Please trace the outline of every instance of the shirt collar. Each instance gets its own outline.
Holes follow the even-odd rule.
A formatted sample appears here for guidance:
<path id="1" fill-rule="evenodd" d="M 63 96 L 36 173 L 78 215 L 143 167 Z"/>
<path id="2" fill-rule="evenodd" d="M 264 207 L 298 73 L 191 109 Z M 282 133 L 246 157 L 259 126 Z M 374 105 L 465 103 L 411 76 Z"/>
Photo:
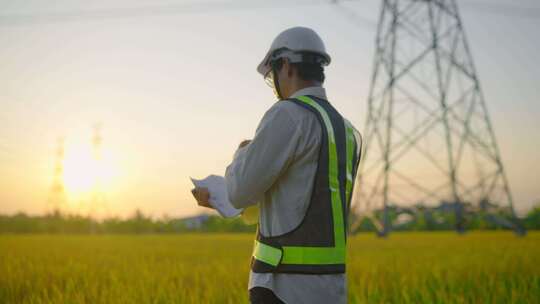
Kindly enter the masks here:
<path id="1" fill-rule="evenodd" d="M 314 86 L 310 87 L 307 87 L 299 90 L 292 94 L 290 98 L 295 98 L 299 96 L 310 95 L 314 96 L 321 99 L 327 100 L 327 98 L 325 88 L 318 86 Z"/>

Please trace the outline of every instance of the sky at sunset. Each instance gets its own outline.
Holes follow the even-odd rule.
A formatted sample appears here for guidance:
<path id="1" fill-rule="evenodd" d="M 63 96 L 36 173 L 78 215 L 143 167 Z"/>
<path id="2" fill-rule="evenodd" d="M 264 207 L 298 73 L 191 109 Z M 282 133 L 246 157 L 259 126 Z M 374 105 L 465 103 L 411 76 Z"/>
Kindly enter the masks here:
<path id="1" fill-rule="evenodd" d="M 281 30 L 298 25 L 312 27 L 322 36 L 334 61 L 326 70 L 327 80 L 325 84 L 330 101 L 362 131 L 364 127 L 374 51 L 375 25 L 379 12 L 379 0 L 348 1 L 338 8 L 323 1 L 276 1 L 274 5 L 253 5 L 254 1 L 219 2 L 213 6 L 201 1 L 115 1 L 60 1 L 0 1 L 0 213 L 25 212 L 38 215 L 46 210 L 54 169 L 55 151 L 58 137 L 65 136 L 65 176 L 71 211 L 76 211 L 84 201 L 88 182 L 79 176 L 79 170 L 92 171 L 91 158 L 92 125 L 102 124 L 104 180 L 107 213 L 124 216 L 130 214 L 137 208 L 154 216 L 186 216 L 201 212 L 191 197 L 189 177 L 202 178 L 209 174 L 223 174 L 239 142 L 252 137 L 258 122 L 276 99 L 255 69 L 273 39 Z M 540 16 L 485 11 L 467 2 L 487 3 L 481 0 L 465 1 L 461 7 L 461 13 L 518 211 L 523 212 L 540 200 L 539 174 L 540 128 L 540 55 Z M 540 9 L 537 1 L 506 1 L 496 3 Z M 169 13 L 157 8 L 142 15 L 140 7 L 161 7 L 173 4 Z M 80 13 L 65 18 L 62 12 L 106 11 L 96 15 Z"/>

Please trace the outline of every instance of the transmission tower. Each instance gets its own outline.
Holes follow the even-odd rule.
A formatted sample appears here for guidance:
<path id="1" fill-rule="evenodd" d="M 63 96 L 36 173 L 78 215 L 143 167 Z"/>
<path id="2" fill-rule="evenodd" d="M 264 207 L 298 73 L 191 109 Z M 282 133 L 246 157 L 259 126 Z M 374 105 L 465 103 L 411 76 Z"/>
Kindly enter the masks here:
<path id="1" fill-rule="evenodd" d="M 103 188 L 103 174 L 104 166 L 103 168 L 102 149 L 103 138 L 102 135 L 102 126 L 99 122 L 93 126 L 92 146 L 93 148 L 93 158 L 94 164 L 96 171 L 94 176 L 89 208 L 89 216 L 107 215 L 108 212 L 104 189 Z"/>
<path id="2" fill-rule="evenodd" d="M 64 168 L 64 145 L 65 139 L 62 137 L 57 140 L 57 147 L 55 155 L 55 163 L 53 181 L 51 186 L 50 191 L 48 206 L 49 211 L 57 213 L 65 209 L 66 207 L 66 196 L 63 178 Z"/>
<path id="3" fill-rule="evenodd" d="M 382 235 L 387 234 L 392 226 L 392 220 L 400 210 L 399 206 L 438 206 L 452 211 L 457 231 L 464 231 L 467 211 L 489 214 L 489 219 L 497 224 L 510 227 L 520 233 L 524 233 L 515 215 L 511 193 L 468 43 L 464 31 L 456 0 L 383 0 L 376 38 L 376 51 L 369 98 L 365 132 L 366 149 L 363 162 L 359 172 L 359 193 L 355 196 L 357 212 L 369 217 Z M 508 220 L 499 214 L 510 214 Z"/>

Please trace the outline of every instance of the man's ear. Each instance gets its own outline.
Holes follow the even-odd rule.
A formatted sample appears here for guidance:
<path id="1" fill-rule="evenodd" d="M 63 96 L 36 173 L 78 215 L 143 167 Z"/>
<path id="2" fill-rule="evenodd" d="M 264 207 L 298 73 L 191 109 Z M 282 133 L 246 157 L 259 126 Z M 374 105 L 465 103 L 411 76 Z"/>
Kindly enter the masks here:
<path id="1" fill-rule="evenodd" d="M 284 58 L 283 61 L 282 69 L 285 73 L 286 71 L 287 77 L 291 78 L 289 77 L 293 76 L 291 74 L 291 66 L 288 58 Z"/>
<path id="2" fill-rule="evenodd" d="M 287 68 L 287 73 L 289 78 L 293 78 L 294 74 L 293 68 L 288 59 L 286 60 Z"/>

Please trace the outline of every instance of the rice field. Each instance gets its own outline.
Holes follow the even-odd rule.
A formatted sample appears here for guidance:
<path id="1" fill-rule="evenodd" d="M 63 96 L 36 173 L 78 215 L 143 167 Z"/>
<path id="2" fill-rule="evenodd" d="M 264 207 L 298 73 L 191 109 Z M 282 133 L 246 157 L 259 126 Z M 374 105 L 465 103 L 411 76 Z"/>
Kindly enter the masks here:
<path id="1" fill-rule="evenodd" d="M 249 260 L 253 236 L 249 234 L 184 234 L 172 235 L 0 235 L 0 303 L 247 303 L 247 283 Z M 472 232 L 461 236 L 451 232 L 394 233 L 387 239 L 379 239 L 371 234 L 361 234 L 349 239 L 348 290 L 350 303 L 540 303 L 540 232 L 531 232 L 521 239 L 508 232 Z"/>

